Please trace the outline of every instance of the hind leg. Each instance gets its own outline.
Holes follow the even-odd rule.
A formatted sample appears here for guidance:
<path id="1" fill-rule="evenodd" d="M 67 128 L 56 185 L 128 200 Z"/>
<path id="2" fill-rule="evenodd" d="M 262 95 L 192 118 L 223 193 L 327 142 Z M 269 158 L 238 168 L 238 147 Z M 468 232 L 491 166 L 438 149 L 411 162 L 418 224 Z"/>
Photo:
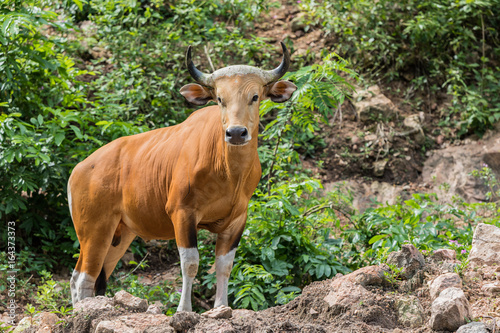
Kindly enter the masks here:
<path id="1" fill-rule="evenodd" d="M 80 241 L 80 255 L 70 282 L 73 306 L 79 301 L 87 297 L 93 296 L 97 279 L 100 274 L 104 264 L 105 259 L 111 245 L 114 234 L 120 220 L 120 216 L 108 216 L 94 219 L 95 223 L 75 223 L 75 226 L 82 226 L 80 228 L 76 228 L 77 234 Z M 83 221 L 79 218 L 79 222 Z"/>
<path id="2" fill-rule="evenodd" d="M 112 273 L 118 262 L 123 256 L 133 240 L 134 240 L 136 236 L 132 231 L 122 224 L 118 227 L 121 228 L 121 236 L 119 242 L 113 246 L 110 247 L 104 261 L 104 265 L 103 267 L 106 277 L 106 281 Z"/>

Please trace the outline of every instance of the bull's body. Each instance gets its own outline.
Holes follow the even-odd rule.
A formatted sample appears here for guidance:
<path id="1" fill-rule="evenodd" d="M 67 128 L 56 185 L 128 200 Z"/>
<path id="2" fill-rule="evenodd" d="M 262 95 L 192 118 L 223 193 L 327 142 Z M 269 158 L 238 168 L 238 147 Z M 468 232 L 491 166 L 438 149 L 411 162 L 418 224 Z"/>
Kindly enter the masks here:
<path id="1" fill-rule="evenodd" d="M 183 288 L 179 310 L 191 310 L 191 287 L 198 268 L 197 231 L 203 228 L 217 234 L 216 256 L 217 289 L 215 305 L 227 305 L 227 284 L 235 252 L 246 222 L 248 203 L 261 177 L 261 168 L 257 151 L 258 123 L 258 103 L 263 96 L 282 97 L 286 88 L 295 90 L 293 84 L 280 81 L 267 88 L 265 80 L 245 67 L 238 67 L 235 73 L 225 73 L 209 87 L 193 84 L 183 87 L 180 92 L 193 103 L 204 104 L 209 100 L 219 100 L 219 105 L 207 107 L 195 112 L 184 122 L 178 125 L 118 139 L 102 147 L 76 166 L 68 182 L 68 193 L 71 214 L 80 243 L 80 256 L 71 280 L 72 299 L 74 303 L 95 293 L 104 294 L 106 281 L 134 238 L 138 236 L 144 239 L 175 239 L 179 250 L 183 280 Z"/>

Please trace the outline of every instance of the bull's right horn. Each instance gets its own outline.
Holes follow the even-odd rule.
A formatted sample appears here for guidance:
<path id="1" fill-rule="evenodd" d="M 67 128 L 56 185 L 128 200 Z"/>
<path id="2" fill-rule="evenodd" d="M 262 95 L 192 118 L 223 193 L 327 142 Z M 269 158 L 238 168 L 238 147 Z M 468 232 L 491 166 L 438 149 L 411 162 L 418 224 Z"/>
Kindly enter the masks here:
<path id="1" fill-rule="evenodd" d="M 192 60 L 191 53 L 191 46 L 188 46 L 187 52 L 186 55 L 186 64 L 188 68 L 188 70 L 190 74 L 194 80 L 202 85 L 210 87 L 212 86 L 211 74 L 207 74 L 203 73 L 197 69 Z"/>

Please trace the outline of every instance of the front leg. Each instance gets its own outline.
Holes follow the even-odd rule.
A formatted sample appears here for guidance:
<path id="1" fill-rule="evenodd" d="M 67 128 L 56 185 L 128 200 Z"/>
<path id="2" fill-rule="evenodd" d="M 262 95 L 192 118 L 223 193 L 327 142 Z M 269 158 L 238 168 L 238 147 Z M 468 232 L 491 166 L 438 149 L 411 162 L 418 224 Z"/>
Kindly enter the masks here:
<path id="1" fill-rule="evenodd" d="M 182 286 L 181 297 L 177 312 L 182 311 L 192 311 L 192 305 L 191 301 L 192 291 L 192 286 L 198 270 L 199 262 L 199 253 L 197 247 L 197 221 L 193 216 L 183 211 L 177 212 L 176 213 L 172 220 L 174 222 L 175 236 L 180 258 L 183 283 Z"/>
<path id="2" fill-rule="evenodd" d="M 224 232 L 218 234 L 216 245 L 216 278 L 217 282 L 216 295 L 214 307 L 217 307 L 223 305 L 228 306 L 228 282 L 231 272 L 236 251 L 245 226 L 247 216 L 246 212 L 234 220 Z"/>

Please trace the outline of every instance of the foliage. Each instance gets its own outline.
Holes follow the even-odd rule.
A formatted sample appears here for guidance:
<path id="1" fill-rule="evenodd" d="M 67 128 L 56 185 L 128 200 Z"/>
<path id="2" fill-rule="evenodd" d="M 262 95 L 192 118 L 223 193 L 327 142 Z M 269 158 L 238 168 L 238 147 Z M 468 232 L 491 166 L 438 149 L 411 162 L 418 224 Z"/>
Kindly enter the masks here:
<path id="1" fill-rule="evenodd" d="M 276 304 L 285 304 L 299 294 L 303 287 L 313 281 L 329 278 L 340 272 L 345 273 L 350 271 L 340 262 L 344 260 L 341 250 L 343 244 L 342 240 L 332 237 L 332 230 L 341 227 L 334 208 L 341 205 L 343 200 L 348 200 L 343 196 L 337 197 L 333 195 L 320 198 L 315 195 L 321 188 L 319 181 L 306 177 L 298 176 L 285 182 L 273 185 L 269 194 L 258 190 L 250 204 L 247 226 L 238 248 L 229 286 L 229 293 L 235 307 L 242 308 L 263 309 Z M 215 274 L 202 276 L 203 284 L 212 289 L 215 283 Z M 208 265 L 213 264 L 213 258 L 209 255 L 210 261 Z M 199 257 L 204 258 L 203 252 Z"/>
<path id="2" fill-rule="evenodd" d="M 40 271 L 41 278 L 41 282 L 38 287 L 37 294 L 34 298 L 39 305 L 39 309 L 44 310 L 49 310 L 55 313 L 66 314 L 72 311 L 72 309 L 69 305 L 71 304 L 70 291 L 69 282 L 58 282 L 54 281 L 50 272 L 44 271 Z"/>
<path id="3" fill-rule="evenodd" d="M 302 9 L 310 15 L 310 24 L 323 26 L 325 32 L 337 38 L 338 48 L 363 69 L 376 75 L 383 73 L 390 79 L 409 79 L 414 84 L 408 89 L 424 88 L 435 93 L 443 87 L 454 97 L 451 112 L 460 114 L 462 121 L 462 131 L 471 130 L 482 132 L 488 126 L 500 119 L 500 100 L 497 93 L 499 80 L 498 67 L 499 47 L 500 5 L 499 0 L 421 1 L 408 0 L 400 1 L 386 0 L 378 1 L 348 0 L 335 2 L 307 0 L 301 3 Z"/>
<path id="4" fill-rule="evenodd" d="M 473 229 L 478 222 L 486 222 L 499 225 L 500 219 L 497 209 L 487 204 L 470 204 L 459 202 L 453 205 L 449 204 L 439 204 L 436 194 L 414 194 L 413 199 L 391 205 L 385 205 L 380 207 L 368 209 L 354 220 L 354 227 L 345 230 L 342 238 L 346 239 L 348 252 L 345 257 L 351 258 L 348 264 L 349 267 L 358 267 L 375 262 L 381 262 L 381 254 L 399 250 L 402 244 L 411 243 L 420 250 L 429 253 L 440 248 L 451 248 L 457 251 L 457 259 L 465 260 L 470 249 L 472 241 Z M 485 215 L 493 215 L 488 222 L 479 213 L 483 208 Z"/>
<path id="5" fill-rule="evenodd" d="M 111 277 L 110 282 L 108 286 L 107 293 L 110 297 L 122 289 L 133 295 L 148 300 L 148 302 L 152 303 L 156 301 L 161 301 L 164 306 L 165 313 L 172 316 L 175 312 L 180 299 L 181 292 L 175 289 L 173 283 L 168 281 L 164 281 L 154 286 L 147 286 L 140 282 L 139 278 L 135 275 L 121 273 Z"/>

